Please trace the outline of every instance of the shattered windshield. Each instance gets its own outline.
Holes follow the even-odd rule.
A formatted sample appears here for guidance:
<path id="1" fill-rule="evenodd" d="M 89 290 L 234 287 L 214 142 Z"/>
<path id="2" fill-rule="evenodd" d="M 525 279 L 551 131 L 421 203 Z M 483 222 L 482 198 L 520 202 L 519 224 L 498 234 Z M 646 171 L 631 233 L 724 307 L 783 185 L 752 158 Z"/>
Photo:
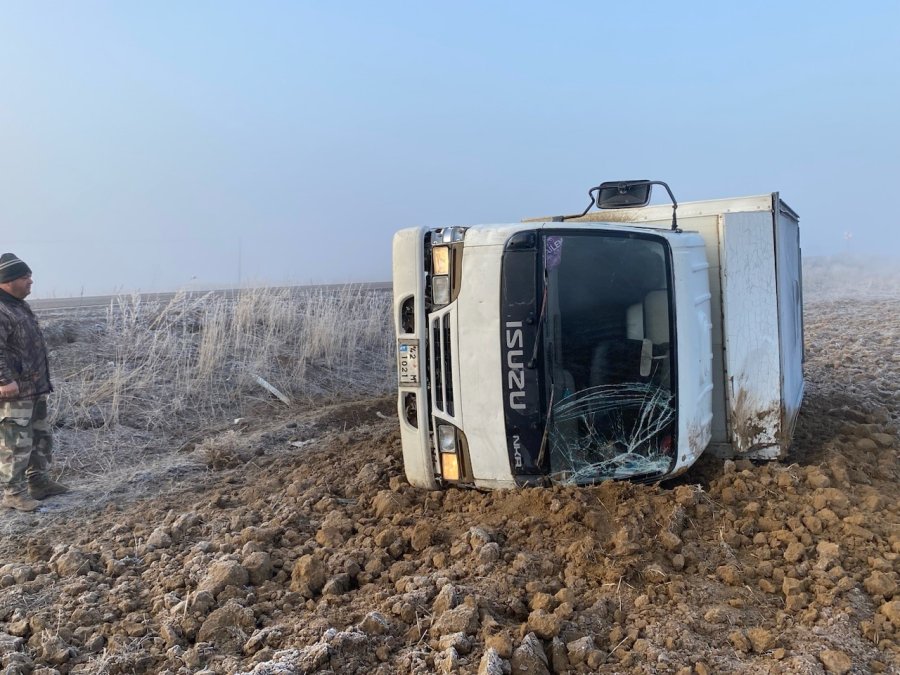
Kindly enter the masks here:
<path id="1" fill-rule="evenodd" d="M 675 344 L 670 323 L 669 265 L 666 241 L 651 234 L 639 235 L 611 232 L 546 233 L 543 243 L 546 304 L 543 327 L 549 407 L 547 434 L 552 479 L 564 483 L 587 483 L 610 478 L 653 478 L 666 473 L 673 467 L 676 423 L 673 362 Z"/>

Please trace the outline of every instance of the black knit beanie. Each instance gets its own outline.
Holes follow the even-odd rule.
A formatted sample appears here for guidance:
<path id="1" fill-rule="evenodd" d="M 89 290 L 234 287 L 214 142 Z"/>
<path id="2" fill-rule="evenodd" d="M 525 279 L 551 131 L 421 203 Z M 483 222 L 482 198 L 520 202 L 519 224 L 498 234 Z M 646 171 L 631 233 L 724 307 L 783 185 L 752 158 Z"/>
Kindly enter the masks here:
<path id="1" fill-rule="evenodd" d="M 32 271 L 24 261 L 20 260 L 14 253 L 5 253 L 0 256 L 0 283 L 10 282 L 32 273 Z"/>

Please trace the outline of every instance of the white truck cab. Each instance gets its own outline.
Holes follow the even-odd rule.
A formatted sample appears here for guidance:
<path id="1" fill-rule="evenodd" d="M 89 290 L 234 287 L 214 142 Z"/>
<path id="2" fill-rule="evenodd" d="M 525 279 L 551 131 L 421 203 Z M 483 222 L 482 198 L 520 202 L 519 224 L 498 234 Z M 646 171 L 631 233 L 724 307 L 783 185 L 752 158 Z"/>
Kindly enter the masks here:
<path id="1" fill-rule="evenodd" d="M 657 481 L 683 473 L 708 447 L 721 455 L 772 458 L 786 453 L 803 390 L 800 255 L 796 215 L 776 195 L 691 203 L 672 206 L 646 206 L 653 181 L 624 181 L 599 185 L 589 194 L 603 211 L 509 224 L 399 230 L 393 241 L 394 318 L 398 348 L 398 403 L 405 471 L 411 484 L 432 489 L 453 483 L 493 489 L 556 483 L 586 484 L 611 479 Z"/>

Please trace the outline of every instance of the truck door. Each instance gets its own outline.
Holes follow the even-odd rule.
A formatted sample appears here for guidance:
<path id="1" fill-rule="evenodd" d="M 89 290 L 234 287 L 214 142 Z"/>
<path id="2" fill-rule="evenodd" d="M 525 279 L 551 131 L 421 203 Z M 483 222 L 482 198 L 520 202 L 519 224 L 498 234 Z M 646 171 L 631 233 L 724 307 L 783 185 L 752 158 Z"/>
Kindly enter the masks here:
<path id="1" fill-rule="evenodd" d="M 708 274 L 709 266 L 702 237 L 693 233 L 666 233 L 672 247 L 676 326 L 679 347 L 677 355 L 679 428 L 678 433 L 678 458 L 673 473 L 678 474 L 687 469 L 709 445 L 712 433 L 712 403 L 713 383 L 712 374 L 711 299 Z"/>

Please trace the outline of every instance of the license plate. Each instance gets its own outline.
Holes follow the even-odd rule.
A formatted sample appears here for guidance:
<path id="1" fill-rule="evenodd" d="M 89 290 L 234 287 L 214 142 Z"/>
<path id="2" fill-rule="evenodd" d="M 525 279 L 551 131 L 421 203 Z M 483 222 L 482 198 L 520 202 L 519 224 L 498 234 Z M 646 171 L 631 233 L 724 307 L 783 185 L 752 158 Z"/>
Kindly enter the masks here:
<path id="1" fill-rule="evenodd" d="M 398 342 L 398 363 L 399 385 L 418 385 L 420 381 L 419 376 L 419 341 L 414 339 L 400 339 Z"/>

